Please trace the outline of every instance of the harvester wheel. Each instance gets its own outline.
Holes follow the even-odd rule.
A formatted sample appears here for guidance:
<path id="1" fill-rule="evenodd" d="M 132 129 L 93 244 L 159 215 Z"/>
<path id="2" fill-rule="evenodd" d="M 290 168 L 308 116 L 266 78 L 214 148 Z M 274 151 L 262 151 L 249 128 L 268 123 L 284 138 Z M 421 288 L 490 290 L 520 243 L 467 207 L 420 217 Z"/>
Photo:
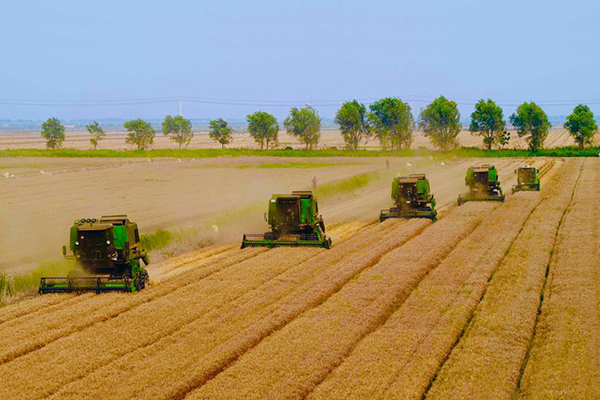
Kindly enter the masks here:
<path id="1" fill-rule="evenodd" d="M 145 289 L 148 285 L 149 287 L 149 277 L 148 272 L 144 271 L 139 273 L 138 277 L 135 282 L 136 290 L 139 291 Z"/>

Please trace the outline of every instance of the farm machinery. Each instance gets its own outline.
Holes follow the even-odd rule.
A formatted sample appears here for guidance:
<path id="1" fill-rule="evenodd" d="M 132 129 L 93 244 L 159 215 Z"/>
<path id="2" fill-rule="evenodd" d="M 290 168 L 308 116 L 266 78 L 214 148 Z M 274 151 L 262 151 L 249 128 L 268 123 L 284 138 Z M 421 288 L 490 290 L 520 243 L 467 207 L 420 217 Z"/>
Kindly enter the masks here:
<path id="1" fill-rule="evenodd" d="M 500 186 L 499 177 L 496 168 L 492 165 L 483 165 L 479 166 L 471 166 L 467 171 L 465 179 L 465 185 L 469 187 L 469 192 L 458 196 L 458 204 L 459 206 L 469 201 L 498 201 L 503 202 L 505 197 Z"/>
<path id="2" fill-rule="evenodd" d="M 290 194 L 274 194 L 269 201 L 268 216 L 265 212 L 265 219 L 271 227 L 271 231 L 263 234 L 244 234 L 241 248 L 252 247 L 267 247 L 271 248 L 282 246 L 305 247 L 322 247 L 328 249 L 332 246 L 331 239 L 325 235 L 325 227 L 322 217 L 318 212 L 318 203 L 311 191 L 294 191 Z"/>
<path id="3" fill-rule="evenodd" d="M 391 196 L 396 206 L 389 209 L 381 210 L 380 217 L 381 222 L 390 218 L 431 218 L 434 222 L 437 218 L 437 212 L 434 207 L 436 203 L 434 197 L 430 192 L 430 186 L 425 174 L 411 174 L 408 176 L 400 176 L 395 178 L 392 183 L 392 192 Z"/>
<path id="4" fill-rule="evenodd" d="M 66 277 L 41 277 L 39 294 L 63 292 L 83 292 L 92 291 L 97 293 L 111 291 L 135 292 L 143 289 L 149 284 L 149 277 L 145 268 L 141 265 L 140 260 L 147 266 L 150 262 L 149 257 L 140 246 L 140 238 L 137 224 L 129 220 L 126 215 L 103 216 L 100 220 L 93 218 L 88 218 L 77 220 L 70 229 L 70 237 L 69 246 L 72 254 L 67 254 L 66 246 L 63 246 L 63 254 L 66 259 L 74 260 L 77 268 Z"/>
<path id="5" fill-rule="evenodd" d="M 512 193 L 520 191 L 540 191 L 540 172 L 537 168 L 527 165 L 522 165 L 515 171 L 517 174 L 517 185 L 513 186 Z"/>

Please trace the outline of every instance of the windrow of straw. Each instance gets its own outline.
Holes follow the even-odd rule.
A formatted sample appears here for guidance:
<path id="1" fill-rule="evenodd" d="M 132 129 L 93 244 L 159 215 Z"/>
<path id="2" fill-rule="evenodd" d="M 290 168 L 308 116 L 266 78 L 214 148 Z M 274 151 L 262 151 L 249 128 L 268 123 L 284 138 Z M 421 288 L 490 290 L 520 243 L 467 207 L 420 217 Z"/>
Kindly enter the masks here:
<path id="1" fill-rule="evenodd" d="M 234 364 L 191 394 L 191 398 L 260 398 L 271 397 L 302 398 L 312 391 L 352 350 L 361 339 L 384 323 L 388 317 L 407 297 L 420 280 L 446 257 L 454 247 L 477 227 L 485 214 L 490 212 L 498 205 L 487 203 L 472 203 L 456 209 L 447 216 L 404 245 L 383 256 L 377 264 L 364 271 L 321 305 L 306 312 L 264 340 L 237 360 Z"/>
<path id="2" fill-rule="evenodd" d="M 551 264 L 549 280 L 546 286 L 541 316 L 532 350 L 521 383 L 519 396 L 523 398 L 536 398 L 597 399 L 600 394 L 600 310 L 598 302 L 600 298 L 600 204 L 597 191 L 600 186 L 600 161 L 591 159 L 586 161 L 586 165 L 582 173 L 580 188 L 575 194 L 571 208 L 565 218 L 558 235 L 556 251 Z"/>
<path id="3" fill-rule="evenodd" d="M 10 398 L 17 395 L 29 398 L 49 395 L 65 384 L 82 377 L 88 373 L 140 347 L 146 346 L 174 332 L 214 308 L 231 301 L 294 266 L 324 250 L 320 249 L 288 249 L 269 251 L 226 268 L 180 290 L 175 290 L 157 299 L 137 306 L 124 313 L 71 334 L 0 366 L 0 373 L 11 378 L 7 383 L 0 386 L 0 398 Z M 131 297 L 120 295 L 122 302 L 130 301 Z M 156 287 L 160 289 L 170 285 L 171 281 Z M 253 254 L 253 249 L 239 254 Z M 176 280 L 184 280 L 182 275 Z M 80 312 L 85 315 L 85 307 Z M 228 257 L 227 262 L 233 261 Z"/>
<path id="4" fill-rule="evenodd" d="M 466 239 L 433 271 L 425 278 L 402 306 L 389 319 L 383 326 L 360 343 L 353 352 L 309 397 L 314 398 L 381 398 L 387 396 L 393 398 L 421 397 L 435 373 L 460 335 L 487 286 L 487 281 L 506 253 L 534 208 L 540 203 L 539 193 L 520 193 L 515 196 L 509 196 L 505 204 L 488 216 L 478 228 Z"/>
<path id="5" fill-rule="evenodd" d="M 402 221 L 390 221 L 367 228 L 354 237 L 313 258 L 253 291 L 222 307 L 215 308 L 212 312 L 191 324 L 181 331 L 155 344 L 124 357 L 57 393 L 58 398 L 100 395 L 105 398 L 124 398 L 134 396 L 161 398 L 180 397 L 202 383 L 273 331 L 281 327 L 307 309 L 318 305 L 335 292 L 362 270 L 374 264 L 381 256 L 420 232 L 432 222 L 424 220 Z M 122 384 L 115 388 L 109 383 L 118 380 Z M 181 376 L 181 370 L 187 371 L 185 376 Z"/>
<path id="6" fill-rule="evenodd" d="M 470 398 L 503 399 L 510 398 L 516 387 L 534 330 L 546 276 L 560 223 L 570 203 L 577 184 L 581 162 L 577 161 L 564 167 L 572 171 L 559 185 L 551 185 L 542 192 L 542 203 L 532 214 L 509 252 L 492 277 L 486 292 L 461 340 L 453 350 L 427 394 L 431 398 Z"/>
<path id="7" fill-rule="evenodd" d="M 42 298 L 36 297 L 20 301 L 16 303 L 4 307 L 0 307 L 0 325 L 4 323 L 30 314 L 38 311 L 42 309 L 51 307 L 56 305 L 75 296 L 76 295 L 49 295 Z"/>
<path id="8" fill-rule="evenodd" d="M 176 293 L 195 293 L 195 287 L 202 279 L 237 263 L 253 257 L 264 249 L 252 249 L 247 252 L 239 251 L 228 256 L 215 259 L 206 259 L 203 264 L 187 275 L 182 275 L 164 283 L 134 295 L 112 293 L 99 297 L 92 294 L 88 294 L 60 303 L 57 307 L 45 308 L 13 321 L 0 325 L 0 364 L 38 349 L 60 338 L 82 330 L 95 324 L 115 317 L 143 304 L 155 301 L 160 298 L 169 294 Z"/>
<path id="9" fill-rule="evenodd" d="M 382 327 L 364 339 L 351 354 L 309 397 L 323 399 L 368 398 L 382 398 L 397 381 L 399 387 L 394 387 L 394 398 L 420 397 L 459 335 L 485 289 L 489 277 L 506 253 L 533 209 L 539 202 L 539 195 L 535 193 L 520 193 L 516 196 L 510 196 L 504 205 L 484 219 L 483 223 L 455 248 L 445 260 L 422 281 L 403 304 L 387 321 Z"/>

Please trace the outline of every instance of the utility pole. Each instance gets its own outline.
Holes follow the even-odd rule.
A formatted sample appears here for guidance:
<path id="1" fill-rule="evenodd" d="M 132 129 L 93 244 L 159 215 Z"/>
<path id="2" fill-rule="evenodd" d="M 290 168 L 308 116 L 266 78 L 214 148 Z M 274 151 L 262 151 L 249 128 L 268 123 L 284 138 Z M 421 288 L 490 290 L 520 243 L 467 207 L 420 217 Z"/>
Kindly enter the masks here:
<path id="1" fill-rule="evenodd" d="M 183 102 L 181 96 L 179 99 L 179 115 L 182 116 L 183 116 Z"/>

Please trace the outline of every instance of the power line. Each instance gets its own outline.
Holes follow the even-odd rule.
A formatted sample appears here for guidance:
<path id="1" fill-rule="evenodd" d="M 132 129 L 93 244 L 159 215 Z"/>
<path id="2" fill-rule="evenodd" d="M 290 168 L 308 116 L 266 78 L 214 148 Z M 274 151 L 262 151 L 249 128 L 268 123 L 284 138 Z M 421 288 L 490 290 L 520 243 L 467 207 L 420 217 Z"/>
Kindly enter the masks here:
<path id="1" fill-rule="evenodd" d="M 19 106 L 52 107 L 94 107 L 139 105 L 169 103 L 179 102 L 180 106 L 185 102 L 189 103 L 230 106 L 277 107 L 290 107 L 308 104 L 317 107 L 336 107 L 350 99 L 342 100 L 263 100 L 231 99 L 185 96 L 171 96 L 167 97 L 110 100 L 44 100 L 0 98 L 0 105 Z M 596 105 L 600 104 L 600 99 L 587 99 L 585 100 L 548 100 L 538 101 L 539 105 L 544 107 L 565 106 L 574 106 L 579 104 Z M 428 103 L 434 100 L 434 96 L 412 95 L 405 96 L 393 96 L 412 103 Z M 449 98 L 459 105 L 466 106 L 472 106 L 477 103 L 478 99 L 456 98 Z M 510 100 L 512 101 L 497 101 L 498 106 L 513 107 L 520 105 L 522 101 Z M 375 102 L 378 98 L 360 98 L 355 100 L 367 103 Z"/>

